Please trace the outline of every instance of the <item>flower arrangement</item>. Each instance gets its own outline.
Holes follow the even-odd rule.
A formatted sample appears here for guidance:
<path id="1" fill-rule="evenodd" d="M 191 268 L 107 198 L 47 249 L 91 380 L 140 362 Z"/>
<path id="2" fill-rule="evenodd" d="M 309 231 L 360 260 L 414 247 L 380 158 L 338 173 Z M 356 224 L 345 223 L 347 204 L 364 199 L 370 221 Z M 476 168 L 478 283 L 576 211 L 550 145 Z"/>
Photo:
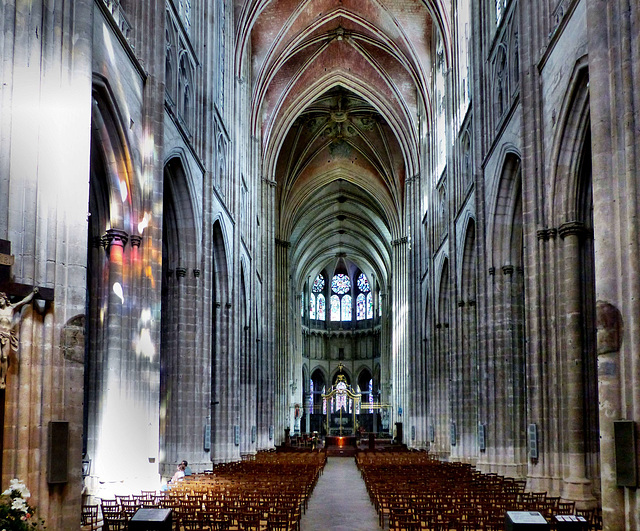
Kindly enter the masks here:
<path id="1" fill-rule="evenodd" d="M 11 480 L 9 488 L 4 491 L 0 500 L 0 531 L 31 531 L 44 529 L 44 521 L 36 519 L 34 515 L 34 509 L 27 503 L 26 499 L 30 497 L 30 492 L 23 482 L 16 478 Z"/>

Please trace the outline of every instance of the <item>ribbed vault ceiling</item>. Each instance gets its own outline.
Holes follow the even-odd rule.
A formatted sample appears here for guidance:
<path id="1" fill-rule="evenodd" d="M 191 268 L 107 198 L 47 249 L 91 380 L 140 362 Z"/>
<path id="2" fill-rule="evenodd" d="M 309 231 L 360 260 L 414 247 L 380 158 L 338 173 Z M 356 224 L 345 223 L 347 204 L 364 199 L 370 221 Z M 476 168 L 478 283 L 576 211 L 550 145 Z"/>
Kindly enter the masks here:
<path id="1" fill-rule="evenodd" d="M 378 278 L 384 289 L 390 276 L 392 240 L 404 235 L 404 180 L 420 171 L 419 114 L 428 124 L 432 32 L 434 19 L 446 36 L 446 11 L 441 1 L 307 0 L 249 1 L 236 4 L 240 58 L 250 49 L 251 74 L 253 134 L 262 139 L 263 169 L 266 177 L 277 182 L 277 237 L 291 243 L 291 265 L 297 286 L 342 256 Z"/>

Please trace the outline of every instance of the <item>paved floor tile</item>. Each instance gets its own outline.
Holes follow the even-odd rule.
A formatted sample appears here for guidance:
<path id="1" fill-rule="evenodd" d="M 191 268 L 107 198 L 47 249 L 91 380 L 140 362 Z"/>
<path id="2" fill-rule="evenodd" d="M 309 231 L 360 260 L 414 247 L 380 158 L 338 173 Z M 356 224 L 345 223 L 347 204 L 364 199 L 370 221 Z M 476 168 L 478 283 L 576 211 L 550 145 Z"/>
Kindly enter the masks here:
<path id="1" fill-rule="evenodd" d="M 307 510 L 301 520 L 301 531 L 371 531 L 381 529 L 378 524 L 378 517 L 368 495 L 365 485 L 355 463 L 355 459 L 346 457 L 328 457 L 322 476 L 319 479 L 310 498 Z"/>

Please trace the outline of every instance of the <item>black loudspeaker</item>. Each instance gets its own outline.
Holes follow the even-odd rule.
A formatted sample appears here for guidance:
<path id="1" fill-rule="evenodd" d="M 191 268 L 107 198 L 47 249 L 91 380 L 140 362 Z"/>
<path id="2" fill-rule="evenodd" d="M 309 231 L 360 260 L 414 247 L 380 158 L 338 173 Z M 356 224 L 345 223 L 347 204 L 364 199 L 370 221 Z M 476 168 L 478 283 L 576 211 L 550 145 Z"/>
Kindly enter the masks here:
<path id="1" fill-rule="evenodd" d="M 50 421 L 48 433 L 48 457 L 47 480 L 49 484 L 59 484 L 68 482 L 68 464 L 69 442 L 69 423 L 66 421 Z"/>
<path id="2" fill-rule="evenodd" d="M 614 421 L 615 462 L 616 460 L 616 479 L 618 487 L 637 487 L 636 439 L 635 428 L 635 422 L 626 420 Z"/>
<path id="3" fill-rule="evenodd" d="M 550 525 L 541 513 L 536 511 L 507 511 L 505 518 L 505 531 L 545 531 L 550 529 Z"/>
<path id="4" fill-rule="evenodd" d="M 129 522 L 128 527 L 128 531 L 172 531 L 172 518 L 171 509 L 165 508 L 139 508 Z"/>
<path id="5" fill-rule="evenodd" d="M 399 444 L 403 444 L 403 423 L 401 422 L 397 422 L 395 423 L 396 427 L 396 442 Z"/>

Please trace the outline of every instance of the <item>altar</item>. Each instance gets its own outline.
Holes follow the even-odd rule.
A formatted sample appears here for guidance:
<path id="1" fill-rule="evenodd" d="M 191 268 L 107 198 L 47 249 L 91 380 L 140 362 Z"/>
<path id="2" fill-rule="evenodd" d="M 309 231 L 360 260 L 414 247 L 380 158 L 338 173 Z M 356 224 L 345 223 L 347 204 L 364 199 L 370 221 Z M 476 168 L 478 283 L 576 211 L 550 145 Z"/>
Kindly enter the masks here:
<path id="1" fill-rule="evenodd" d="M 337 435 L 326 435 L 325 438 L 325 447 L 335 446 L 340 448 L 349 447 L 358 447 L 358 437 L 354 435 L 345 435 L 341 436 Z"/>
<path id="2" fill-rule="evenodd" d="M 347 436 L 351 436 L 355 441 L 358 428 L 358 421 L 357 416 L 360 412 L 361 394 L 353 390 L 351 386 L 347 384 L 344 374 L 338 374 L 336 382 L 327 393 L 322 395 L 324 406 L 326 409 L 325 428 L 326 432 L 325 445 L 335 445 L 327 441 L 335 439 L 336 442 L 346 442 Z M 350 445 L 355 445 L 349 438 Z"/>

